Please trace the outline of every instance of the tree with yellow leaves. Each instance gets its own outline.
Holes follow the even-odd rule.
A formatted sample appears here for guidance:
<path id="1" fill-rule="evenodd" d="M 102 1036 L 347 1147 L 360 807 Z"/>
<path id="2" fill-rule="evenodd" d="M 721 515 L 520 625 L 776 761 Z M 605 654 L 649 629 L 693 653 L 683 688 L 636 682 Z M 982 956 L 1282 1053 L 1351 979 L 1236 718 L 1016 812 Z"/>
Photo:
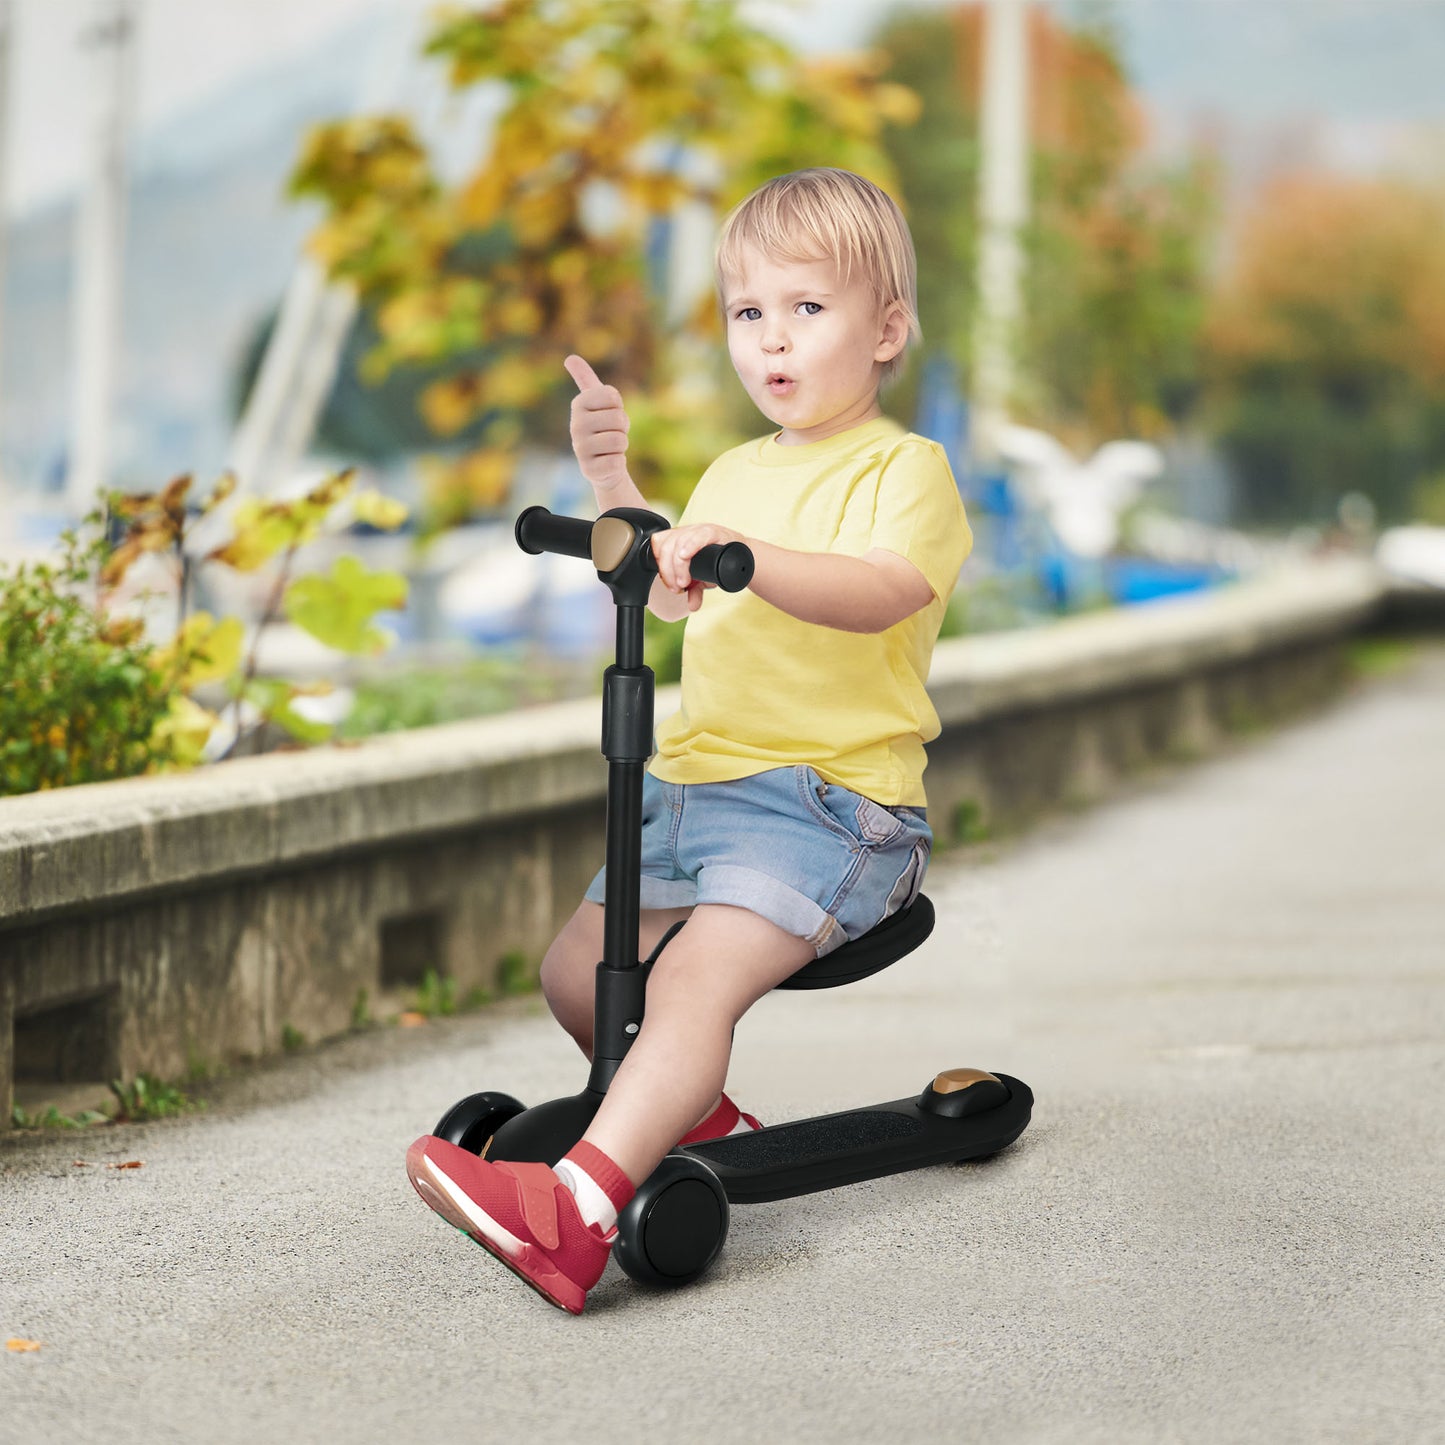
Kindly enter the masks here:
<path id="1" fill-rule="evenodd" d="M 672 324 L 647 259 L 653 228 L 692 202 L 720 212 L 770 175 L 808 165 L 843 165 L 889 185 L 894 178 L 878 141 L 885 125 L 911 122 L 917 102 L 909 90 L 880 78 L 886 60 L 878 54 L 804 62 L 722 0 L 503 0 L 485 8 L 453 12 L 441 20 L 426 49 L 446 64 L 453 88 L 492 87 L 502 103 L 484 163 L 454 186 L 443 185 L 410 122 L 398 116 L 358 117 L 323 126 L 310 135 L 293 177 L 294 192 L 321 198 L 327 212 L 311 243 L 333 278 L 355 285 L 376 338 L 363 366 L 374 383 L 406 367 L 436 373 L 420 394 L 420 409 L 438 439 L 466 435 L 477 443 L 434 469 L 432 527 L 504 503 L 524 431 L 540 422 L 550 437 L 565 437 L 568 382 L 560 358 L 575 350 L 626 391 L 638 425 L 632 456 L 643 488 L 681 500 L 709 456 L 686 438 L 718 427 L 717 396 L 688 361 L 688 342 L 716 332 L 712 297 Z M 676 388 L 685 371 L 705 384 L 684 396 Z"/>
<path id="2" fill-rule="evenodd" d="M 1445 196 L 1395 181 L 1321 176 L 1282 177 L 1265 192 L 1244 222 L 1209 319 L 1207 335 L 1215 405 L 1215 425 L 1238 478 L 1240 511 L 1249 520 L 1276 523 L 1335 520 L 1340 497 L 1355 491 L 1370 496 L 1383 520 L 1399 521 L 1427 511 L 1426 497 L 1438 498 L 1445 476 Z"/>
<path id="3" fill-rule="evenodd" d="M 1021 365 L 1014 415 L 1050 429 L 1083 453 L 1116 436 L 1160 436 L 1182 421 L 1198 392 L 1200 331 L 1207 292 L 1206 261 L 1217 186 L 1207 159 L 1167 165 L 1145 163 L 1146 119 L 1125 72 L 1117 40 L 1101 20 L 1069 23 L 1037 5 L 1029 13 L 1031 187 L 1026 246 L 1026 313 L 1015 341 Z M 985 6 L 969 2 L 948 10 L 900 11 L 881 30 L 878 42 L 893 56 L 888 76 L 912 87 L 924 100 L 919 124 L 884 138 L 902 177 L 903 196 L 915 209 L 921 310 L 931 319 L 928 347 L 968 373 L 975 339 L 980 126 Z"/>

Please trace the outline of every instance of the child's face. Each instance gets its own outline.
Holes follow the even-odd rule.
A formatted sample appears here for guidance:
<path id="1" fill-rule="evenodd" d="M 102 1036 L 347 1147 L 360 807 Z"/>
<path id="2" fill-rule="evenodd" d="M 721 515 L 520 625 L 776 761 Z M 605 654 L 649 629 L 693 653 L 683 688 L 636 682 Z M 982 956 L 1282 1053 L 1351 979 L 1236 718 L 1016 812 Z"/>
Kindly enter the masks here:
<path id="1" fill-rule="evenodd" d="M 822 440 L 882 414 L 876 396 L 882 365 L 903 349 L 906 327 L 896 307 L 882 314 L 868 285 L 855 277 L 844 286 L 832 261 L 778 261 L 750 247 L 744 250 L 742 272 L 723 277 L 730 358 L 748 394 L 764 415 L 781 427 L 780 444 L 799 444 Z"/>

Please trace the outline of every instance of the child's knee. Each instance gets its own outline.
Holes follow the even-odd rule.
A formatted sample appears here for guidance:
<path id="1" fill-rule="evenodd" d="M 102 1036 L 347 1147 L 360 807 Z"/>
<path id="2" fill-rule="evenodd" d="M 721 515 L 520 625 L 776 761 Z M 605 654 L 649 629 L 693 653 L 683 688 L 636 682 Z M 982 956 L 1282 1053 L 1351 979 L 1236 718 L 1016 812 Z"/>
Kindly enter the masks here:
<path id="1" fill-rule="evenodd" d="M 732 1026 L 751 1001 L 738 997 L 719 979 L 717 957 L 706 948 L 704 939 L 700 935 L 683 947 L 673 946 L 663 952 L 655 964 L 649 977 L 646 992 L 648 1017 L 663 1017 L 674 1011 L 693 1018 L 705 1017 L 712 1022 Z"/>
<path id="2" fill-rule="evenodd" d="M 676 1008 L 707 1012 L 710 1017 L 735 1023 L 755 1001 L 809 962 L 814 955 L 811 943 L 742 908 L 700 905 L 692 922 L 658 959 L 648 985 L 648 1007 Z"/>
<path id="3" fill-rule="evenodd" d="M 545 997 L 551 1003 L 561 1000 L 572 1001 L 590 987 L 592 970 L 583 961 L 583 954 L 574 946 L 570 946 L 560 935 L 545 955 L 539 971 L 539 981 Z"/>
<path id="4" fill-rule="evenodd" d="M 589 908 L 596 907 L 584 904 L 558 934 L 544 956 L 539 972 L 539 981 L 545 996 L 550 1003 L 560 1000 L 574 1001 L 584 995 L 590 997 L 595 984 L 595 967 L 600 954 L 600 924 L 590 916 Z"/>

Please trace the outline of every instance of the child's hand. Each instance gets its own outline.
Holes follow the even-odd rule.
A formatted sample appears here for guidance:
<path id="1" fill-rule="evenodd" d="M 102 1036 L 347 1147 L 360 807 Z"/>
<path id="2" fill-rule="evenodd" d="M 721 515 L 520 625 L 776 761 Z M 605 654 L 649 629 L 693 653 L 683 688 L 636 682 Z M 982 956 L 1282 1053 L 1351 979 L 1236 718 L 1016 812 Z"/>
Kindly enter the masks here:
<path id="1" fill-rule="evenodd" d="M 741 534 L 716 524 L 703 523 L 665 530 L 654 534 L 651 540 L 660 578 L 671 592 L 687 595 L 689 611 L 696 611 L 701 604 L 703 591 L 715 585 L 691 579 L 690 560 L 702 547 L 716 543 L 747 542 Z"/>
<path id="2" fill-rule="evenodd" d="M 576 355 L 568 355 L 563 364 L 578 387 L 578 395 L 571 401 L 570 439 L 584 476 L 599 492 L 629 480 L 625 457 L 630 423 L 619 392 L 615 387 L 604 385 L 588 362 Z"/>

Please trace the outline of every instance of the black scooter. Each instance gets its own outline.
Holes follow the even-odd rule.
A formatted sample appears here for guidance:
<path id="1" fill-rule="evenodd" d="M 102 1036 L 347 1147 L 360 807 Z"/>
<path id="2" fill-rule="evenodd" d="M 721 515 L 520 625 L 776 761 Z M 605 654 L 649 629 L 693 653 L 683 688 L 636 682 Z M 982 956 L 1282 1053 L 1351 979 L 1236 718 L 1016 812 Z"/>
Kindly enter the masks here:
<path id="1" fill-rule="evenodd" d="M 548 552 L 590 559 L 617 604 L 616 660 L 604 677 L 602 747 L 608 766 L 604 956 L 596 971 L 594 1059 L 587 1087 L 579 1094 L 528 1107 L 498 1091 L 472 1094 L 449 1109 L 432 1132 L 451 1143 L 499 1159 L 556 1163 L 586 1131 L 643 1020 L 646 983 L 651 966 L 683 923 L 669 930 L 646 961 L 638 961 L 642 784 L 653 736 L 654 678 L 643 662 L 643 612 L 657 570 L 650 537 L 671 524 L 653 512 L 628 508 L 610 510 L 594 522 L 552 515 L 544 506 L 523 511 L 514 530 L 520 548 L 533 555 Z M 1030 1121 L 1033 1093 L 1020 1080 L 975 1069 L 950 1069 L 939 1074 L 916 1096 L 677 1148 L 645 1180 L 619 1218 L 615 1254 L 626 1273 L 639 1282 L 676 1286 L 696 1280 L 716 1258 L 726 1237 L 730 1204 L 765 1202 L 846 1185 L 930 1164 L 983 1158 L 1017 1140 Z M 778 987 L 793 989 L 827 988 L 863 979 L 921 945 L 934 927 L 933 904 L 921 893 L 907 909 L 805 967 Z M 692 576 L 733 592 L 746 587 L 754 560 L 745 544 L 703 547 L 690 561 Z"/>

